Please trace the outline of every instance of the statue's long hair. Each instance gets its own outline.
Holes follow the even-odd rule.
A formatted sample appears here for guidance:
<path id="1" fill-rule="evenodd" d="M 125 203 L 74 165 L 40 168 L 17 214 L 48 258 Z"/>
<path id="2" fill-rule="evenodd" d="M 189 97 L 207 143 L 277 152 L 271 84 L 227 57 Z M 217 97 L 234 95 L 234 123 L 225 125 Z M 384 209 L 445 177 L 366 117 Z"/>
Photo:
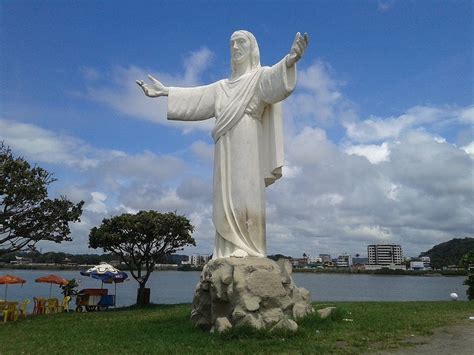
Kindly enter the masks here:
<path id="1" fill-rule="evenodd" d="M 247 38 L 250 42 L 250 58 L 251 68 L 252 70 L 261 66 L 260 61 L 260 54 L 258 45 L 257 41 L 255 37 L 252 33 L 245 30 L 239 30 L 237 31 L 236 31 L 232 34 L 231 38 L 235 35 L 239 34 Z M 231 61 L 232 72 L 232 76 L 234 74 L 235 70 L 233 61 Z"/>

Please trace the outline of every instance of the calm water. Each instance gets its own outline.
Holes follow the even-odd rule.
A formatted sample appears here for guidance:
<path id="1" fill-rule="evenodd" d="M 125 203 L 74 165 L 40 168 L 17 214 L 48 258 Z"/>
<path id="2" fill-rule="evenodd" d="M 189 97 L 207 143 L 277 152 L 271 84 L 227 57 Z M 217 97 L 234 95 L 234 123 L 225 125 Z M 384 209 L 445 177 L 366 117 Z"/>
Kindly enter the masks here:
<path id="1" fill-rule="evenodd" d="M 467 300 L 465 292 L 467 287 L 462 284 L 466 277 L 417 277 L 413 276 L 329 274 L 296 273 L 292 275 L 296 285 L 310 290 L 313 301 L 425 301 L 448 300 L 450 293 L 455 292 L 459 295 L 459 300 Z M 156 271 L 151 276 L 147 284 L 151 291 L 151 302 L 162 304 L 191 303 L 195 286 L 199 279 L 200 272 Z M 8 300 L 22 300 L 36 296 L 47 297 L 49 293 L 49 284 L 44 284 L 33 282 L 37 277 L 55 274 L 67 279 L 75 278 L 80 284 L 79 289 L 86 288 L 101 288 L 101 283 L 97 280 L 80 275 L 78 271 L 38 270 L 14 270 L 0 269 L 0 275 L 7 274 L 15 275 L 23 278 L 28 282 L 23 285 L 8 285 Z M 117 306 L 127 306 L 135 303 L 137 284 L 136 280 L 132 279 L 121 284 L 117 284 Z M 52 297 L 61 297 L 59 286 L 53 285 L 52 290 Z M 104 288 L 109 288 L 109 294 L 114 294 L 114 286 L 104 284 Z M 4 297 L 5 286 L 0 284 L 0 298 Z"/>

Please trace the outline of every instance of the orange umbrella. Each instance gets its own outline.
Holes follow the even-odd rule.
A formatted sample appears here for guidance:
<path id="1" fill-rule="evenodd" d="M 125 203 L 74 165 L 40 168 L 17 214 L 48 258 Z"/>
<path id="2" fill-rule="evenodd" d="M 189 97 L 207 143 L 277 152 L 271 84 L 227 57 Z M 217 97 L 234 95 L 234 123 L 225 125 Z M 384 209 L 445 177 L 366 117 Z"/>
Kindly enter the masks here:
<path id="1" fill-rule="evenodd" d="M 46 276 L 40 277 L 36 279 L 35 278 L 35 282 L 44 283 L 50 283 L 49 299 L 51 296 L 51 292 L 52 284 L 63 285 L 69 284 L 67 283 L 69 282 L 65 279 L 55 275 L 50 275 Z"/>
<path id="2" fill-rule="evenodd" d="M 25 280 L 19 277 L 14 276 L 10 275 L 2 275 L 4 276 L 0 276 L 0 284 L 4 284 L 6 285 L 5 290 L 5 297 L 4 295 L 5 301 L 7 300 L 7 296 L 8 284 L 22 284 L 26 282 Z"/>

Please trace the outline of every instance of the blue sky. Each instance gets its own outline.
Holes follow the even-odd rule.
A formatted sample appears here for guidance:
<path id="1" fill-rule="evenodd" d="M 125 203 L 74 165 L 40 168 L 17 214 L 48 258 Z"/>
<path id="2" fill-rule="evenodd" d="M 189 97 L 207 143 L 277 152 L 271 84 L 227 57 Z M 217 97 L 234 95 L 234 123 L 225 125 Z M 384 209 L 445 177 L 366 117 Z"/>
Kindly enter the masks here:
<path id="1" fill-rule="evenodd" d="M 73 227 L 73 243 L 42 244 L 43 250 L 87 252 L 88 231 L 105 217 L 139 209 L 176 210 L 189 216 L 196 227 L 197 248 L 187 249 L 187 253 L 211 253 L 214 234 L 211 221 L 212 159 L 213 149 L 210 132 L 213 122 L 186 124 L 166 121 L 166 98 L 154 100 L 145 98 L 133 81 L 151 73 L 170 86 L 191 86 L 209 83 L 229 76 L 229 35 L 238 28 L 253 31 L 259 43 L 262 65 L 273 65 L 286 54 L 297 31 L 310 33 L 310 45 L 299 66 L 298 88 L 285 102 L 286 176 L 268 190 L 268 252 L 294 255 L 326 253 L 366 253 L 366 245 L 379 242 L 401 243 L 407 255 L 415 255 L 442 241 L 473 235 L 473 119 L 473 6 L 471 1 L 342 1 L 167 1 L 157 2 L 93 1 L 1 1 L 0 6 L 0 137 L 18 154 L 54 172 L 59 181 L 51 185 L 51 195 L 65 194 L 71 199 L 86 201 L 83 222 Z"/>

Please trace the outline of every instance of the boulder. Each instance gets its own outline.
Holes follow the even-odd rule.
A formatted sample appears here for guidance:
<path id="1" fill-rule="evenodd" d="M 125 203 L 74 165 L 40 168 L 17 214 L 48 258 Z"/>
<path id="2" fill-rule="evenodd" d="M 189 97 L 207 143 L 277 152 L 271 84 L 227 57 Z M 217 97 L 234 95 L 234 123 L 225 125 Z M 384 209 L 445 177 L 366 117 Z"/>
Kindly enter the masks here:
<path id="1" fill-rule="evenodd" d="M 322 320 L 330 316 L 330 314 L 337 308 L 335 307 L 328 307 L 321 309 L 317 310 L 317 312 Z"/>
<path id="2" fill-rule="evenodd" d="M 211 260 L 205 265 L 195 290 L 191 319 L 194 325 L 203 329 L 221 332 L 237 326 L 248 326 L 258 329 L 284 329 L 296 331 L 298 326 L 295 320 L 314 312 L 310 302 L 310 294 L 306 289 L 297 287 L 294 283 L 291 276 L 292 272 L 291 264 L 286 260 L 280 260 L 276 262 L 267 258 L 250 257 L 238 258 L 231 257 Z"/>

